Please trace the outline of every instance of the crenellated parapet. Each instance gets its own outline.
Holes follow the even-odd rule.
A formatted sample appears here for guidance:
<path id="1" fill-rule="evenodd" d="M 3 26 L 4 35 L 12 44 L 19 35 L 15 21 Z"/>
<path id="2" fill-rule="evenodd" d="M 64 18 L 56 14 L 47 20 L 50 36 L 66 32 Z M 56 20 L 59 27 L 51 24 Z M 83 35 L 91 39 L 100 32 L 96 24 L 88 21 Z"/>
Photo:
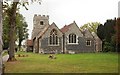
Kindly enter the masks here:
<path id="1" fill-rule="evenodd" d="M 43 20 L 47 19 L 48 20 L 49 19 L 49 15 L 39 15 L 35 14 L 33 20 L 33 21 L 39 19 L 45 19 Z"/>
<path id="2" fill-rule="evenodd" d="M 42 31 L 45 27 L 49 25 L 49 15 L 39 15 L 35 14 L 33 18 L 33 27 L 32 34 L 32 38 L 36 37 L 38 33 Z"/>

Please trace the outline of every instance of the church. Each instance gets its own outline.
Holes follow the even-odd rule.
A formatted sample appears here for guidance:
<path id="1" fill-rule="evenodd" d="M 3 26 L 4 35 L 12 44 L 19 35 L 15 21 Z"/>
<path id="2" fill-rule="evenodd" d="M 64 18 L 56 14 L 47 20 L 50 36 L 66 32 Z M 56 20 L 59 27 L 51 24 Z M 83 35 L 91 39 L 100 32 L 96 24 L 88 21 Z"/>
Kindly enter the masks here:
<path id="1" fill-rule="evenodd" d="M 47 15 L 37 15 L 35 14 L 33 18 L 33 24 L 32 37 L 31 42 L 32 40 L 32 49 L 34 53 L 45 53 L 43 54 L 50 53 L 75 53 L 92 52 L 97 52 L 102 51 L 102 42 L 99 38 L 95 33 L 91 33 L 88 29 L 82 30 L 80 30 L 80 29 L 74 20 L 71 24 L 67 25 L 66 25 L 62 28 L 60 30 L 54 22 L 50 25 L 49 22 L 49 16 Z"/>

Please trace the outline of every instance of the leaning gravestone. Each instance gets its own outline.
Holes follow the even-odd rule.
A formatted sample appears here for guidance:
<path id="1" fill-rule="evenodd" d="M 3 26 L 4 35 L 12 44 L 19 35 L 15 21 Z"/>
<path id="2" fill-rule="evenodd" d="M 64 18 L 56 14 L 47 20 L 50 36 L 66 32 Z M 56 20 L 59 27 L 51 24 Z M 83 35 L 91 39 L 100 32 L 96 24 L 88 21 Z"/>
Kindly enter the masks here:
<path id="1" fill-rule="evenodd" d="M 0 0 L 0 75 L 2 74 L 3 67 L 2 63 L 3 65 L 2 60 L 2 0 Z"/>

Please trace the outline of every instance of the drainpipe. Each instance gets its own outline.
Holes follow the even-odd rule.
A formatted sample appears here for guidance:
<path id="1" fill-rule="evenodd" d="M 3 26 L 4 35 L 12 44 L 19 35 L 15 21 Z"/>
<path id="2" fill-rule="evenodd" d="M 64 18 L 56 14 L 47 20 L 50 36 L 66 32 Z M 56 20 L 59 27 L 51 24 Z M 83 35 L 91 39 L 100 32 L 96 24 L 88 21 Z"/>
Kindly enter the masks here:
<path id="1" fill-rule="evenodd" d="M 65 36 L 63 32 L 63 42 L 62 40 L 63 44 L 63 54 L 65 54 Z"/>

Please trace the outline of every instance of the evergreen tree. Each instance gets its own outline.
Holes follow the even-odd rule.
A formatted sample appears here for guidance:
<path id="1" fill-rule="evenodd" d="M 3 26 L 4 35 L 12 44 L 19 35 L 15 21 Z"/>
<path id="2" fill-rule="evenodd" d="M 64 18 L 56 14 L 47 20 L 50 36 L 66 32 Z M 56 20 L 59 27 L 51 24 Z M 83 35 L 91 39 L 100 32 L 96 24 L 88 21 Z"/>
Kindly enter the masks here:
<path id="1" fill-rule="evenodd" d="M 100 24 L 97 29 L 97 34 L 99 38 L 103 41 L 104 37 L 105 37 L 104 34 L 104 26 L 101 24 Z"/>
<path id="2" fill-rule="evenodd" d="M 116 43 L 115 38 L 116 40 L 115 35 L 115 29 L 116 23 L 116 19 L 112 20 L 113 19 L 111 19 L 107 20 L 104 24 L 105 25 L 99 25 L 97 30 L 97 34 L 102 41 L 103 43 L 103 51 L 106 52 L 110 51 L 115 52 L 116 45 L 115 47 Z"/>

